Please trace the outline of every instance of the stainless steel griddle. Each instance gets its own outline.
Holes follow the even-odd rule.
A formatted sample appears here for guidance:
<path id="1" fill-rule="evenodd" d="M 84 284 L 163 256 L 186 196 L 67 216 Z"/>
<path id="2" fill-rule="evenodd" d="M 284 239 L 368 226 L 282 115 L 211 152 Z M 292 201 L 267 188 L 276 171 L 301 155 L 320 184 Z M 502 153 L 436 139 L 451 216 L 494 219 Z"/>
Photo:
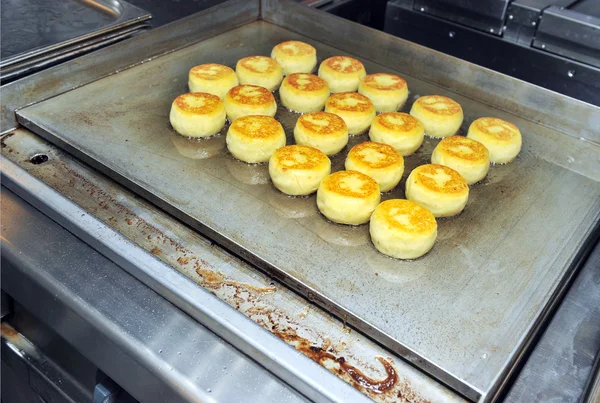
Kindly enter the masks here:
<path id="1" fill-rule="evenodd" d="M 328 15 L 284 1 L 262 1 L 254 21 L 141 64 L 16 112 L 19 122 L 127 186 L 212 239 L 250 261 L 345 320 L 428 373 L 472 399 L 493 399 L 569 278 L 597 228 L 600 215 L 600 112 L 597 108 Z M 436 94 L 451 96 L 463 106 L 465 119 L 461 134 L 476 117 L 495 116 L 514 122 L 524 134 L 524 150 L 513 164 L 493 167 L 484 183 L 473 186 L 466 211 L 455 219 L 440 220 L 438 242 L 427 256 L 410 263 L 391 259 L 376 252 L 370 242 L 367 227 L 344 227 L 327 222 L 316 210 L 314 198 L 289 198 L 276 191 L 269 182 L 266 166 L 250 166 L 233 159 L 224 148 L 224 135 L 204 141 L 191 141 L 176 135 L 167 123 L 171 100 L 187 90 L 187 71 L 196 64 L 214 62 L 233 66 L 240 57 L 256 54 L 268 55 L 275 44 L 288 39 L 304 40 L 316 46 L 320 60 L 335 54 L 350 54 L 363 60 L 368 72 L 393 71 L 407 79 L 411 95 L 405 111 L 419 95 Z M 416 155 L 406 158 L 406 177 L 412 168 L 427 162 L 437 142 L 428 139 Z M 282 122 L 292 144 L 291 133 L 297 116 L 280 108 L 276 118 Z M 345 153 L 332 158 L 334 171 L 342 168 Z M 383 199 L 404 197 L 402 184 Z M 223 9 L 235 13 L 235 0 Z M 368 139 L 364 136 L 351 139 L 351 145 Z"/>

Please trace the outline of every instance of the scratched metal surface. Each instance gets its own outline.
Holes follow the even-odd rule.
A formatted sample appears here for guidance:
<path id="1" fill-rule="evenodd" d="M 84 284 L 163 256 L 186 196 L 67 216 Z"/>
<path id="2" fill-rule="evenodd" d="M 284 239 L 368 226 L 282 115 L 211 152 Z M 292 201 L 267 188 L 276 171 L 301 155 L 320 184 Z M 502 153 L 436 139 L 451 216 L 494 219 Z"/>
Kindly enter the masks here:
<path id="1" fill-rule="evenodd" d="M 548 326 L 506 397 L 505 403 L 532 402 L 583 402 L 587 380 L 593 375 L 595 357 L 600 355 L 600 242 L 595 247 L 561 304 L 559 309 Z"/>
<path id="2" fill-rule="evenodd" d="M 192 65 L 211 61 L 233 66 L 240 57 L 253 54 L 268 54 L 273 45 L 287 39 L 307 40 L 317 47 L 320 59 L 344 52 L 260 20 L 19 111 L 19 122 L 112 176 L 208 236 L 245 257 L 332 312 L 340 316 L 418 366 L 474 399 L 484 397 L 502 378 L 529 332 L 591 231 L 596 227 L 600 210 L 600 149 L 596 146 L 433 85 L 397 71 L 407 79 L 411 95 L 405 111 L 418 95 L 447 94 L 462 104 L 466 116 L 462 134 L 475 117 L 496 116 L 514 122 L 524 134 L 524 150 L 513 164 L 493 167 L 484 182 L 473 187 L 466 211 L 455 219 L 440 220 L 438 241 L 431 253 L 414 262 L 395 261 L 376 252 L 369 240 L 367 226 L 352 228 L 330 224 L 317 213 L 314 198 L 290 199 L 277 192 L 270 184 L 266 166 L 249 166 L 233 159 L 224 149 L 224 136 L 200 142 L 189 141 L 174 134 L 167 123 L 171 100 L 186 90 L 187 72 Z M 406 159 L 406 177 L 412 168 L 427 161 L 437 141 L 427 140 L 417 154 Z M 289 140 L 296 116 L 280 108 L 277 117 L 285 127 Z M 368 72 L 395 71 L 363 59 Z M 332 158 L 333 170 L 341 169 L 345 153 Z M 402 185 L 383 199 L 404 196 Z M 353 143 L 367 139 L 354 137 Z"/>
<path id="3" fill-rule="evenodd" d="M 110 179 L 82 164 L 73 157 L 26 130 L 19 129 L 2 139 L 1 154 L 19 165 L 34 177 L 38 178 L 126 237 L 248 317 L 306 355 L 312 356 L 320 364 L 377 402 L 385 403 L 398 402 L 425 403 L 430 402 L 463 402 L 461 398 L 363 335 L 344 326 L 341 322 L 288 289 L 229 253 Z M 339 371 L 338 359 L 342 359 L 378 382 L 386 379 L 387 373 L 375 357 L 383 357 L 393 365 L 399 379 L 388 389 L 377 393 L 359 384 L 345 371 Z M 42 164 L 31 164 L 30 157 L 38 154 L 48 155 L 48 161 Z M 335 360 L 326 360 L 314 351 L 319 348 L 334 356 Z"/>
<path id="4" fill-rule="evenodd" d="M 0 66 L 5 67 L 9 65 L 35 59 L 42 54 L 65 47 L 97 35 L 103 34 L 149 19 L 150 15 L 141 9 L 124 1 L 116 0 L 94 0 L 80 1 L 48 0 L 2 0 L 0 4 L 2 45 Z"/>

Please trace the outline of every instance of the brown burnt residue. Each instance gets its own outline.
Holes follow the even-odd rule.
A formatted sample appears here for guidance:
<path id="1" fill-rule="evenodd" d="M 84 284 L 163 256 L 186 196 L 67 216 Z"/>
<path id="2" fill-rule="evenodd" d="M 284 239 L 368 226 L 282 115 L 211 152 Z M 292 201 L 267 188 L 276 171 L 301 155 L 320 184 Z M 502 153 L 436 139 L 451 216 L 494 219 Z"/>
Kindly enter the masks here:
<path id="1" fill-rule="evenodd" d="M 303 312 L 298 313 L 297 316 L 302 319 L 306 318 L 308 315 L 310 311 L 310 305 L 308 305 L 301 311 Z"/>
<path id="2" fill-rule="evenodd" d="M 19 334 L 14 328 L 7 324 L 7 323 L 3 322 L 0 328 L 2 337 L 10 341 L 14 341 L 19 339 Z"/>
<path id="3" fill-rule="evenodd" d="M 215 288 L 222 287 L 225 280 L 225 277 L 220 273 L 213 271 L 200 268 L 196 268 L 196 272 L 202 279 L 202 283 L 208 288 Z"/>
<path id="4" fill-rule="evenodd" d="M 383 393 L 393 387 L 396 382 L 397 382 L 398 378 L 397 374 L 393 366 L 387 361 L 381 357 L 376 357 L 385 368 L 387 375 L 385 379 L 378 381 L 367 376 L 355 367 L 349 364 L 345 361 L 344 357 L 341 357 L 336 360 L 342 368 L 351 376 L 353 380 L 361 386 L 376 393 Z"/>
<path id="5" fill-rule="evenodd" d="M 156 256 L 160 256 L 162 254 L 162 250 L 156 246 L 151 249 L 151 253 Z"/>
<path id="6" fill-rule="evenodd" d="M 275 287 L 263 287 L 255 286 L 244 283 L 238 282 L 227 278 L 222 274 L 218 272 L 204 269 L 202 268 L 196 268 L 196 272 L 202 279 L 202 284 L 208 288 L 219 288 L 225 286 L 238 287 L 251 290 L 260 293 L 271 293 L 276 291 Z"/>
<path id="7" fill-rule="evenodd" d="M 291 344 L 314 361 L 327 368 L 332 372 L 341 375 L 346 375 L 344 378 L 354 387 L 363 391 L 365 390 L 377 394 L 381 394 L 393 388 L 398 381 L 398 376 L 396 371 L 389 361 L 381 357 L 376 357 L 384 367 L 387 375 L 383 380 L 376 380 L 366 375 L 360 370 L 346 361 L 345 357 L 337 357 L 331 352 L 321 347 L 312 345 L 305 339 L 300 337 L 293 331 L 289 332 L 275 332 L 274 334 L 280 338 Z"/>
<path id="8" fill-rule="evenodd" d="M 0 141 L 0 145 L 2 149 L 6 149 L 5 151 L 10 152 L 8 153 L 20 154 L 7 145 L 6 140 L 7 140 L 14 135 L 14 132 L 10 133 L 8 133 L 1 137 Z"/>

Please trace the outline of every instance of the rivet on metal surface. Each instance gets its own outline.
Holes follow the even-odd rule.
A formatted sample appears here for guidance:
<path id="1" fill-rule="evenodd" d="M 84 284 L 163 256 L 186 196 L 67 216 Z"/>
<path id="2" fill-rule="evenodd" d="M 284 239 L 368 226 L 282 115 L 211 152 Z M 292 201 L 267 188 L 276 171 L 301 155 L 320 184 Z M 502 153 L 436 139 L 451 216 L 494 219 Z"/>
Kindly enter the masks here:
<path id="1" fill-rule="evenodd" d="M 422 6 L 420 9 L 421 12 L 424 12 L 425 10 L 424 6 L 423 8 Z"/>
<path id="2" fill-rule="evenodd" d="M 537 22 L 536 24 L 536 21 L 532 21 L 532 26 L 536 26 Z"/>
<path id="3" fill-rule="evenodd" d="M 514 18 L 512 14 L 508 16 L 509 20 L 512 20 Z"/>
<path id="4" fill-rule="evenodd" d="M 573 78 L 575 74 L 575 70 L 572 69 L 567 72 L 568 77 L 572 78 L 572 76 Z"/>
<path id="5" fill-rule="evenodd" d="M 449 33 L 449 37 L 452 38 L 456 37 L 455 36 L 455 32 L 454 31 L 450 31 Z"/>
<path id="6" fill-rule="evenodd" d="M 490 33 L 494 33 L 494 29 L 492 28 L 488 31 L 490 31 Z"/>
<path id="7" fill-rule="evenodd" d="M 42 164 L 48 161 L 49 159 L 49 157 L 45 154 L 35 154 L 30 158 L 30 162 L 35 165 Z"/>
<path id="8" fill-rule="evenodd" d="M 542 49 L 545 49 L 546 47 L 545 43 L 544 45 L 543 43 L 541 46 Z"/>

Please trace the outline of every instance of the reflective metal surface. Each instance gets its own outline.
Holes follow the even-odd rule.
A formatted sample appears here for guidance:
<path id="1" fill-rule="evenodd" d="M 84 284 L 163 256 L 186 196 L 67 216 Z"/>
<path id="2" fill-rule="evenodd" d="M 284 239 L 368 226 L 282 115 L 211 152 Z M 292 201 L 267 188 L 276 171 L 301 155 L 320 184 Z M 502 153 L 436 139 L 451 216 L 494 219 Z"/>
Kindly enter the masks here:
<path id="1" fill-rule="evenodd" d="M 224 2 L 228 0 L 126 0 L 131 4 L 135 5 L 149 12 L 152 16 L 150 23 L 153 29 L 199 12 Z"/>
<path id="2" fill-rule="evenodd" d="M 299 402 L 307 400 L 294 390 L 222 340 L 61 227 L 3 187 L 1 195 L 2 231 L 2 286 L 25 306 L 114 379 L 119 379 L 120 384 L 138 400 L 146 402 L 176 402 L 185 401 L 228 402 L 255 401 L 278 402 Z"/>
<path id="3" fill-rule="evenodd" d="M 9 82 L 62 62 L 80 56 L 130 37 L 146 29 L 150 26 L 144 23 L 113 31 L 104 35 L 47 53 L 32 60 L 28 60 L 3 68 L 1 74 L 2 83 Z"/>
<path id="4" fill-rule="evenodd" d="M 580 401 L 583 403 L 596 403 L 600 401 L 600 353 L 596 358 L 595 364 L 592 370 L 592 373 L 587 386 L 586 384 L 586 392 Z"/>
<path id="5" fill-rule="evenodd" d="M 341 379 L 351 384 L 378 402 L 395 402 L 401 397 L 412 402 L 450 402 L 461 401 L 455 395 L 393 354 L 307 301 L 295 293 L 219 247 L 178 221 L 133 194 L 105 176 L 79 163 L 70 155 L 58 149 L 26 130 L 18 130 L 2 140 L 2 154 L 59 192 L 62 196 L 49 198 L 37 188 L 28 192 L 29 175 L 25 174 L 18 179 L 20 195 L 33 202 L 77 234 L 81 233 L 90 245 L 98 245 L 97 250 L 105 250 L 106 231 L 98 231 L 96 227 L 83 223 L 82 227 L 76 227 L 80 214 L 63 213 L 67 198 L 140 247 L 170 266 L 167 270 L 174 269 L 246 316 L 234 318 L 217 314 L 217 322 L 200 320 L 229 341 L 219 322 L 226 318 L 231 330 L 247 333 L 248 318 L 306 355 L 314 359 Z M 383 357 L 391 363 L 399 379 L 386 391 L 376 393 L 360 384 L 347 372 L 340 367 L 339 362 L 347 363 L 375 381 L 385 380 L 387 373 L 376 357 Z M 296 366 L 287 354 L 281 354 L 273 348 L 282 343 L 268 338 L 255 338 L 247 348 L 256 349 L 285 366 Z M 207 308 L 204 300 L 196 299 L 188 305 L 179 305 L 196 317 Z M 146 265 L 125 268 L 146 283 L 154 287 L 155 280 L 144 275 Z M 159 292 L 172 301 L 181 304 L 175 295 L 186 292 L 186 288 Z M 306 376 L 322 379 L 317 366 L 301 367 Z M 271 372 L 279 373 L 278 367 L 270 367 Z M 344 396 L 332 400 L 345 401 Z M 126 245 L 123 253 L 129 253 Z"/>
<path id="6" fill-rule="evenodd" d="M 505 403 L 530 402 L 576 402 L 584 395 L 586 380 L 593 376 L 594 357 L 600 358 L 600 243 L 597 243 L 562 302 L 558 310 L 541 336 L 537 344 L 505 398 Z"/>
<path id="7" fill-rule="evenodd" d="M 231 65 L 247 54 L 265 54 L 277 43 L 292 37 L 314 43 L 321 58 L 342 52 L 264 22 L 256 22 L 186 48 L 18 112 L 20 122 L 112 176 L 212 238 L 245 257 L 378 340 L 419 367 L 474 399 L 493 390 L 504 378 L 555 297 L 562 280 L 570 274 L 581 246 L 596 227 L 600 210 L 599 151 L 578 140 L 532 122 L 527 114 L 518 117 L 404 74 L 414 95 L 441 93 L 452 97 L 462 104 L 466 115 L 464 130 L 475 117 L 496 116 L 512 121 L 525 133 L 525 148 L 520 158 L 510 165 L 495 167 L 483 184 L 473 187 L 470 203 L 461 217 L 440 222 L 440 239 L 432 252 L 417 262 L 397 262 L 380 255 L 370 244 L 365 226 L 349 230 L 326 222 L 317 214 L 313 199 L 276 201 L 279 194 L 266 182 L 249 181 L 267 167 L 251 167 L 234 160 L 220 148 L 212 159 L 190 160 L 189 154 L 203 143 L 181 142 L 167 127 L 169 105 L 176 95 L 186 91 L 187 72 L 192 65 L 209 60 Z M 436 142 L 429 140 L 416 156 L 407 159 L 407 175 L 413 167 L 425 162 Z M 592 159 L 579 158 L 572 167 L 554 159 L 557 149 L 572 155 L 585 151 Z M 296 116 L 281 110 L 277 116 L 290 136 Z M 363 59 L 369 72 L 389 70 Z M 544 205 L 552 221 L 537 212 L 537 205 Z M 334 168 L 340 169 L 344 157 L 334 158 Z M 512 79 L 498 75 L 494 78 L 499 84 Z M 404 197 L 401 189 L 386 197 Z M 303 214 L 290 216 L 288 211 L 300 209 Z M 152 77 L 151 92 L 145 77 Z M 398 281 L 404 285 L 399 293 Z"/>
<path id="8" fill-rule="evenodd" d="M 151 208 L 99 174 L 74 162 L 71 158 L 33 135 L 21 130 L 3 141 L 2 153 L 22 165 L 31 174 L 41 179 L 81 206 L 121 232 L 149 251 L 156 245 L 160 246 L 161 252 L 160 258 L 171 263 L 174 267 L 182 269 L 176 259 L 185 257 L 183 252 L 176 252 L 169 241 L 165 244 L 157 237 L 151 241 L 141 233 L 169 228 L 170 239 L 179 244 L 185 244 L 197 254 L 201 253 L 194 245 L 201 243 L 192 231 L 170 218 Z M 599 263 L 600 251 L 597 246 L 566 297 L 553 321 L 530 357 L 506 400 L 510 402 L 529 403 L 535 400 L 535 396 L 554 396 L 566 401 L 575 401 L 579 389 L 583 391 L 587 368 L 593 357 L 594 346 L 600 340 L 594 336 L 597 326 L 595 318 L 599 313 L 594 300 L 599 295 L 597 291 L 600 284 L 590 273 L 595 273 Z M 340 345 L 342 340 L 346 345 L 343 355 L 354 363 L 355 358 L 349 358 L 348 353 L 365 351 L 363 360 L 369 360 L 369 348 L 363 337 L 354 332 L 340 331 L 337 337 L 333 332 L 341 328 L 341 324 L 326 320 L 318 309 L 310 306 L 299 299 L 296 304 L 286 303 L 279 297 L 276 302 L 279 307 L 276 317 L 280 317 L 283 309 L 297 318 L 303 334 L 321 332 L 332 340 L 334 345 Z M 240 281 L 251 278 L 254 284 L 262 284 L 255 279 L 260 273 L 251 274 L 251 268 L 237 274 L 220 265 L 221 272 Z M 29 162 L 29 157 L 35 154 L 49 155 L 49 162 L 36 165 Z M 212 289 L 219 297 L 227 301 L 227 287 Z M 288 294 L 291 299 L 294 294 L 278 286 L 272 297 Z M 425 395 L 429 401 L 448 401 L 449 397 Z M 30 332 L 25 332 L 38 346 L 48 342 L 34 337 Z M 322 325 L 309 330 L 308 326 L 314 326 L 316 317 L 323 317 Z M 414 382 L 412 388 L 425 389 L 424 382 Z M 159 318 L 166 315 L 161 309 L 154 312 Z M 414 396 L 414 390 L 404 392 L 404 396 Z M 38 268 L 46 258 L 41 254 Z M 397 367 L 399 372 L 406 375 L 405 369 Z M 112 308 L 116 313 L 121 307 L 117 305 Z M 239 308 L 244 312 L 246 303 Z M 153 298 L 162 299 L 157 293 Z M 263 284 L 269 285 L 268 277 Z M 20 329 L 27 325 L 19 323 Z M 97 337 L 95 331 L 89 336 Z M 150 221 L 155 229 L 151 230 Z"/>
<path id="9" fill-rule="evenodd" d="M 77 403 L 91 400 L 91 396 L 83 388 L 33 344 L 6 322 L 3 322 L 1 330 L 2 338 L 1 344 L 2 360 L 6 364 L 25 381 L 34 392 L 45 401 L 52 402 Z"/>
<path id="10" fill-rule="evenodd" d="M 68 377 L 71 383 L 75 385 L 79 389 L 85 391 L 88 397 L 87 401 L 91 400 L 93 389 L 97 382 L 96 377 L 98 372 L 98 368 L 64 339 L 53 330 L 37 318 L 17 301 L 13 299 L 14 305 L 13 313 L 7 318 L 7 322 L 24 337 L 32 343 L 39 351 Z M 8 388 L 3 388 L 3 393 Z M 39 262 L 41 267 L 43 262 Z"/>
<path id="11" fill-rule="evenodd" d="M 4 68 L 20 63 L 34 62 L 47 53 L 53 52 L 110 32 L 130 26 L 151 18 L 148 13 L 124 1 L 116 0 L 85 0 L 81 1 L 45 0 L 1 0 L 1 32 L 3 40 L 1 54 L 0 69 L 4 77 Z"/>

